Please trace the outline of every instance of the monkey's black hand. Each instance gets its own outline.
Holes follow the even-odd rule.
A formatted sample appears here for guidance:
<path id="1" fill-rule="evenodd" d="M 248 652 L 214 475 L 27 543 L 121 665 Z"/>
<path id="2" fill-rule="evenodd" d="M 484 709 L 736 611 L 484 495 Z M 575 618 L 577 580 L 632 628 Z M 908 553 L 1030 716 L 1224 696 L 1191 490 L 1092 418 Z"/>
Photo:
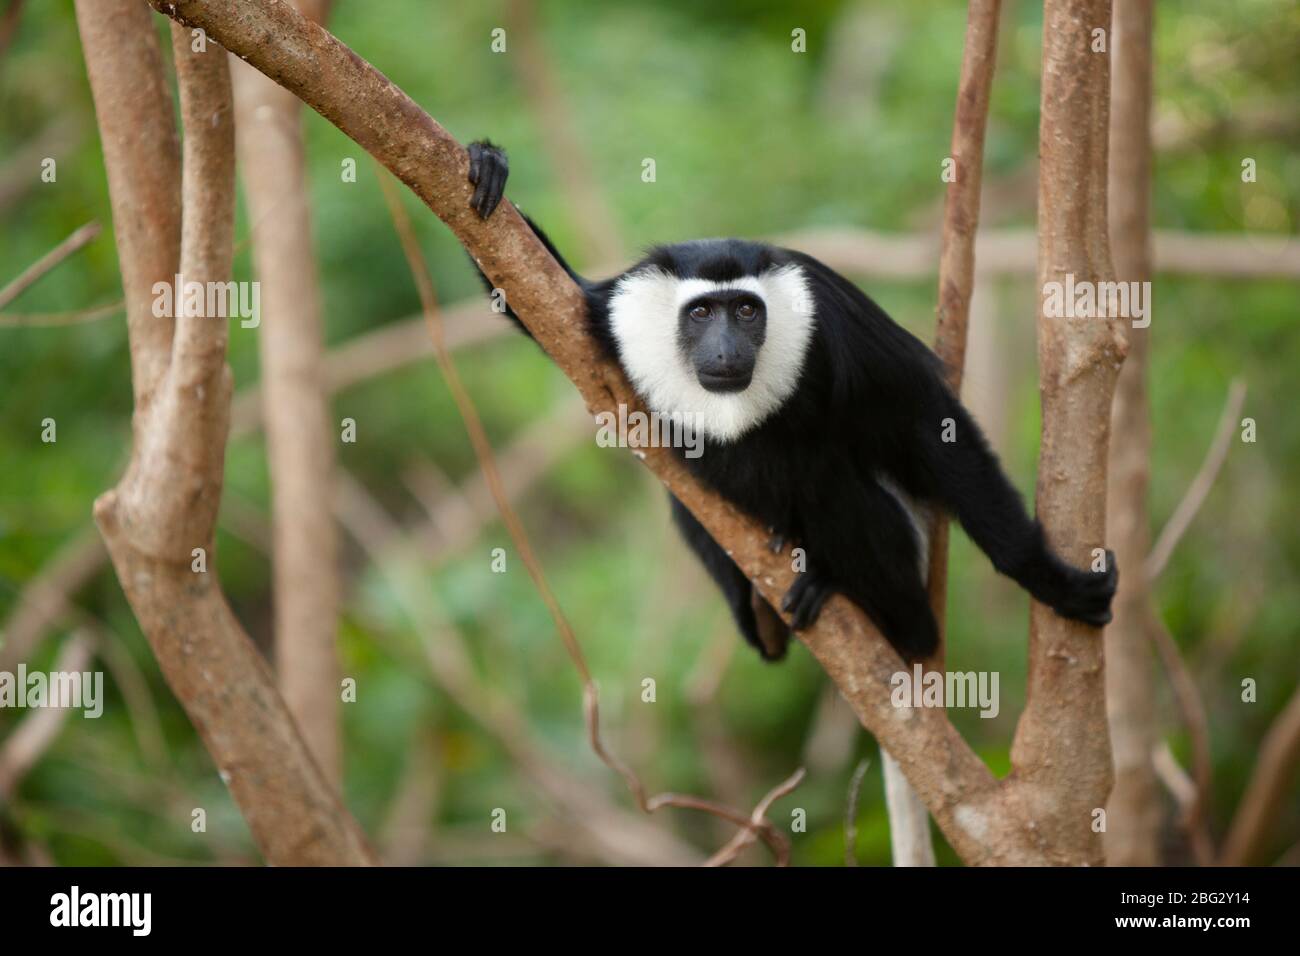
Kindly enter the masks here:
<path id="1" fill-rule="evenodd" d="M 1061 616 L 1083 622 L 1095 627 L 1103 627 L 1112 620 L 1110 605 L 1117 587 L 1118 573 L 1115 555 L 1108 549 L 1105 556 L 1105 571 L 1098 572 L 1067 567 L 1067 584 L 1065 592 L 1053 605 L 1054 610 Z"/>
<path id="2" fill-rule="evenodd" d="M 488 219 L 502 199 L 508 175 L 508 161 L 504 151 L 486 140 L 469 143 L 468 151 L 470 161 L 469 181 L 476 186 L 470 204 L 484 220 Z"/>
<path id="3" fill-rule="evenodd" d="M 781 609 L 791 615 L 791 625 L 794 630 L 805 630 L 814 624 L 822 608 L 834 589 L 828 581 L 811 568 L 800 573 L 791 587 L 782 598 Z"/>

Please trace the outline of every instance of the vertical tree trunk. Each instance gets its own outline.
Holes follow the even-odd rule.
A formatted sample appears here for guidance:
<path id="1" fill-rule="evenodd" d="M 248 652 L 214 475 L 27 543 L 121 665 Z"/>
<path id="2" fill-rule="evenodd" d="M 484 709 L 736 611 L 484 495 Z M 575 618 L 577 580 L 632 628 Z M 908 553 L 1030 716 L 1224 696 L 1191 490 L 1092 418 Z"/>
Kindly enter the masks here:
<path id="1" fill-rule="evenodd" d="M 263 383 L 261 394 L 272 495 L 275 661 L 281 691 L 325 777 L 337 784 L 341 776 L 340 688 L 336 641 L 339 604 L 338 534 L 332 511 L 335 436 L 330 425 L 323 372 L 324 341 L 317 265 L 311 243 L 311 223 L 301 123 L 301 100 L 257 71 L 231 56 L 237 119 L 239 157 L 252 227 L 254 264 L 261 287 L 262 321 L 258 331 Z"/>
<path id="2" fill-rule="evenodd" d="M 1129 354 L 1118 379 L 1112 412 L 1107 537 L 1122 571 L 1111 622 L 1105 636 L 1107 707 L 1114 756 L 1115 784 L 1107 809 L 1106 858 L 1111 865 L 1151 866 L 1158 864 L 1157 846 L 1161 815 L 1161 798 L 1151 757 L 1157 741 L 1152 647 L 1146 636 L 1148 618 L 1154 612 L 1145 564 L 1151 542 L 1147 501 L 1151 439 L 1147 387 L 1149 329 L 1129 328 Z M 1151 280 L 1150 210 L 1152 61 L 1152 0 L 1125 0 L 1115 6 L 1110 50 L 1113 63 L 1110 169 L 1110 232 L 1117 279 L 1123 282 Z"/>
<path id="3" fill-rule="evenodd" d="M 1048 0 L 1045 4 L 1041 100 L 1038 222 L 1040 310 L 1037 326 L 1043 427 L 1037 486 L 1037 510 L 1051 545 L 1068 561 L 1082 568 L 1094 565 L 1094 549 L 1103 547 L 1110 412 L 1116 376 L 1125 351 L 1122 323 L 1113 319 L 1052 317 L 1045 307 L 1048 282 L 1112 280 L 1107 230 L 1107 151 L 1110 74 L 1109 52 L 1093 52 L 1098 30 L 1110 30 L 1110 0 Z M 1051 834 L 1050 860 L 1060 864 L 1095 865 L 1104 862 L 1098 820 L 1112 787 L 1112 764 L 1106 718 L 1102 632 L 1059 616 L 1048 606 L 1032 603 L 1027 700 L 1012 748 L 1014 786 L 1041 832 Z"/>

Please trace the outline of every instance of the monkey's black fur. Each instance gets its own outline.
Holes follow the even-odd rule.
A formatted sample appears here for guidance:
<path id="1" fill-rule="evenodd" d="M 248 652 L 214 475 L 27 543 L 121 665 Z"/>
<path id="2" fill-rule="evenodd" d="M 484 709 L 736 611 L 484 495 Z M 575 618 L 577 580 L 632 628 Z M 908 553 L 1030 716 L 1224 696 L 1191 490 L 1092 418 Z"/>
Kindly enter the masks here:
<path id="1" fill-rule="evenodd" d="M 693 472 L 708 485 L 806 552 L 807 565 L 781 603 L 796 630 L 810 627 L 830 593 L 841 592 L 860 606 L 906 659 L 921 659 L 937 650 L 937 631 L 922 576 L 918 536 L 896 488 L 923 506 L 946 508 L 999 570 L 1062 615 L 1099 627 L 1108 622 L 1118 574 L 1112 553 L 1106 552 L 1105 572 L 1082 571 L 1062 561 L 1047 545 L 1041 525 L 1026 514 L 1021 500 L 973 419 L 945 384 L 938 358 L 850 282 L 807 254 L 729 238 L 657 247 L 629 273 L 652 266 L 675 277 L 726 281 L 793 264 L 803 269 L 813 300 L 813 330 L 794 392 L 774 413 L 732 441 L 706 441 L 702 456 L 684 459 Z M 672 511 L 679 529 L 725 595 L 741 633 L 762 653 L 755 608 L 751 583 L 693 516 L 674 499 Z M 624 360 L 610 324 L 609 299 L 622 275 L 592 283 L 575 274 L 544 234 L 531 223 L 537 235 L 585 292 L 591 332 L 614 360 Z M 503 152 L 485 142 L 470 146 L 474 207 L 486 218 L 500 200 L 508 172 Z"/>

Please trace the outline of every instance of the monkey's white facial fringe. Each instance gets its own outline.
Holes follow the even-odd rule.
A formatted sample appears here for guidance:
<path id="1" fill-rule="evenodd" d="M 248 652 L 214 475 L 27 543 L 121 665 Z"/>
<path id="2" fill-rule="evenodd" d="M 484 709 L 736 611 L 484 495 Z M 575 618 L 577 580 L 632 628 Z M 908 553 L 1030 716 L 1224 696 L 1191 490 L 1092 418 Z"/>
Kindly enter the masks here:
<path id="1" fill-rule="evenodd" d="M 614 289 L 609 302 L 610 322 L 625 370 L 636 390 L 652 411 L 690 425 L 709 438 L 726 442 L 735 440 L 758 425 L 780 408 L 798 385 L 814 323 L 813 298 L 802 268 L 789 264 L 762 274 L 725 281 L 679 278 L 655 268 L 626 275 Z M 678 318 L 683 304 L 701 294 L 725 290 L 745 290 L 762 298 L 766 312 L 765 341 L 758 351 L 752 381 L 742 392 L 712 393 L 700 385 L 678 342 Z"/>

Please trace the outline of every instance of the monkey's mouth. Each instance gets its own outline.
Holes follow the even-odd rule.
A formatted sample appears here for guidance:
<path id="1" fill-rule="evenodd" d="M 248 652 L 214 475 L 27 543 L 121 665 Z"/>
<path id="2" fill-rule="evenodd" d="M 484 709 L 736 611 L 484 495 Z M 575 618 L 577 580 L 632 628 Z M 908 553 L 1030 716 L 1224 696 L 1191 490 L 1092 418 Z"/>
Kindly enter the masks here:
<path id="1" fill-rule="evenodd" d="M 703 388 L 710 392 L 721 393 L 741 392 L 748 387 L 752 379 L 752 371 L 727 375 L 723 374 L 710 373 L 701 371 L 698 375 L 698 380 Z"/>

